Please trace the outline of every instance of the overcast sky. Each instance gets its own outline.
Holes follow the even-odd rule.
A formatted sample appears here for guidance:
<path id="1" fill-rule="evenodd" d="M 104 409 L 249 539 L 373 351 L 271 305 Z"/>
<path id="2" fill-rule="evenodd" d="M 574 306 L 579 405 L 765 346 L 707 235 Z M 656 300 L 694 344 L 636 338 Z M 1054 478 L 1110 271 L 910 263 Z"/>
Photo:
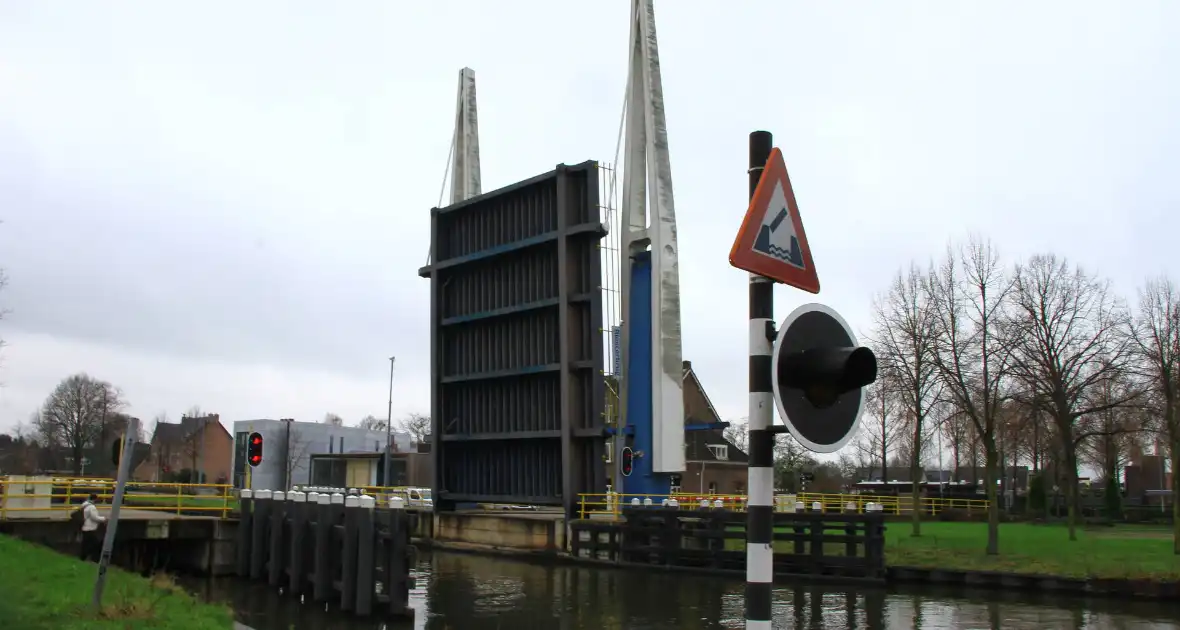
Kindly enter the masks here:
<path id="1" fill-rule="evenodd" d="M 626 73 L 629 0 L 571 3 L 546 1 L 82 3 L 0 0 L 0 263 L 11 279 L 3 304 L 0 431 L 28 417 L 63 376 L 82 370 L 122 387 L 133 414 L 146 419 L 164 410 L 174 418 L 194 403 L 229 420 L 265 417 L 317 420 L 334 411 L 349 421 L 385 413 L 389 355 L 397 355 L 393 415 L 428 410 L 428 282 L 415 275 L 427 256 L 429 208 L 437 203 L 451 136 L 458 69 L 470 65 L 477 74 L 484 191 L 544 172 L 558 163 L 613 159 Z M 784 151 L 827 302 L 866 331 L 871 298 L 903 264 L 939 255 L 948 240 L 976 231 L 993 237 L 1009 260 L 1050 249 L 1110 277 L 1128 297 L 1146 276 L 1166 271 L 1180 279 L 1175 253 L 1180 157 L 1180 2 L 846 3 L 660 0 L 657 15 L 680 239 L 684 350 L 725 418 L 746 416 L 746 356 L 746 275 L 727 266 L 727 254 L 746 206 L 746 134 L 767 128 Z M 775 313 L 781 318 L 810 296 L 779 287 Z"/>

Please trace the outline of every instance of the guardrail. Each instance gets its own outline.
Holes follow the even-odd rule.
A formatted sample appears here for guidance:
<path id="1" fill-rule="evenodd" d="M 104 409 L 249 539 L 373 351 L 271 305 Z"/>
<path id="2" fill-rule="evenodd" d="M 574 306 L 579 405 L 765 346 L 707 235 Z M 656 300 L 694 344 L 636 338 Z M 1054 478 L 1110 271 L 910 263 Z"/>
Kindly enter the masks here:
<path id="1" fill-rule="evenodd" d="M 114 497 L 115 481 L 110 479 L 52 477 L 20 479 L 0 478 L 0 520 L 19 517 L 23 514 L 42 512 L 68 512 L 75 509 L 93 493 L 102 501 L 108 502 Z M 129 509 L 226 517 L 232 511 L 237 509 L 238 503 L 233 487 L 227 484 L 189 484 L 128 481 L 126 485 L 123 506 Z"/>
<path id="2" fill-rule="evenodd" d="M 641 506 L 649 499 L 653 505 L 660 505 L 666 500 L 674 499 L 683 506 L 699 507 L 705 505 L 711 508 L 721 507 L 734 511 L 745 512 L 748 498 L 744 495 L 676 493 L 669 495 L 652 495 L 607 493 L 603 494 L 579 494 L 579 518 L 619 518 L 623 506 L 632 505 L 637 500 Z M 867 504 L 875 504 L 881 506 L 878 510 L 887 515 L 912 514 L 913 506 L 909 496 L 896 496 L 856 494 L 798 493 L 794 494 L 776 494 L 774 498 L 775 511 L 788 513 L 799 511 L 834 512 L 865 512 Z M 947 510 L 962 510 L 968 513 L 985 512 L 989 504 L 988 500 L 932 497 L 923 497 L 920 501 L 920 508 L 924 514 L 934 515 Z"/>

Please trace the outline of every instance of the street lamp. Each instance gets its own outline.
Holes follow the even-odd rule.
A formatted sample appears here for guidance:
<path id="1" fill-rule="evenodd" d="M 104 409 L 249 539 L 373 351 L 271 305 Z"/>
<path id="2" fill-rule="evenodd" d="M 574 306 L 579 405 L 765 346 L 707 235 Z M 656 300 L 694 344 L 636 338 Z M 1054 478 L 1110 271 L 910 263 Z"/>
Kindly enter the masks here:
<path id="1" fill-rule="evenodd" d="M 392 400 L 395 357 L 389 357 L 390 364 L 389 393 L 389 401 L 387 411 L 386 433 L 387 431 L 385 452 L 384 459 L 384 473 L 383 486 L 388 489 L 391 485 L 391 454 L 390 456 L 392 434 L 391 430 L 392 422 Z"/>

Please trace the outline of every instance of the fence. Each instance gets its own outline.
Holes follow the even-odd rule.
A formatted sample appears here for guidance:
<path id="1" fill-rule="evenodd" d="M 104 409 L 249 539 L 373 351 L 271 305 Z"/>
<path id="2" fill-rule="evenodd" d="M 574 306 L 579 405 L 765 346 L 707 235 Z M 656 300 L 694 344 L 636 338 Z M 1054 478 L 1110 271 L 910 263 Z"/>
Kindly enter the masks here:
<path id="1" fill-rule="evenodd" d="M 661 505 L 665 499 L 676 499 L 680 504 L 698 507 L 706 500 L 709 508 L 722 507 L 733 512 L 745 512 L 747 499 L 746 495 L 724 495 L 679 493 L 667 496 L 607 493 L 579 495 L 579 517 L 583 519 L 596 518 L 619 518 L 624 507 L 631 506 L 637 501 L 641 505 L 650 500 L 653 505 Z M 814 510 L 818 502 L 821 512 L 865 512 L 867 504 L 879 504 L 881 512 L 887 515 L 911 514 L 912 502 L 909 496 L 884 496 L 861 494 L 798 493 L 775 495 L 775 512 L 795 513 L 797 504 L 802 503 L 805 509 Z M 947 510 L 960 510 L 970 513 L 985 513 L 990 502 L 982 499 L 957 499 L 933 497 L 923 497 L 920 502 L 920 508 L 924 514 L 936 515 Z M 856 506 L 849 511 L 849 504 Z"/>
<path id="2" fill-rule="evenodd" d="M 96 494 L 101 502 L 108 502 L 114 497 L 115 481 L 110 479 L 51 477 L 12 477 L 0 478 L 0 520 L 11 518 L 36 518 L 73 510 L 92 494 Z M 239 506 L 231 485 L 224 484 L 196 484 L 141 482 L 126 482 L 123 506 L 132 509 L 198 515 L 226 517 Z"/>
<path id="3" fill-rule="evenodd" d="M 739 573 L 745 570 L 746 556 L 745 516 L 723 508 L 681 509 L 677 506 L 626 507 L 621 510 L 623 521 L 592 519 L 571 522 L 571 554 L 586 560 L 625 565 L 644 565 L 704 569 L 719 572 Z M 877 510 L 864 514 L 780 513 L 773 514 L 774 574 L 779 575 L 823 575 L 846 578 L 884 579 L 884 516 Z"/>

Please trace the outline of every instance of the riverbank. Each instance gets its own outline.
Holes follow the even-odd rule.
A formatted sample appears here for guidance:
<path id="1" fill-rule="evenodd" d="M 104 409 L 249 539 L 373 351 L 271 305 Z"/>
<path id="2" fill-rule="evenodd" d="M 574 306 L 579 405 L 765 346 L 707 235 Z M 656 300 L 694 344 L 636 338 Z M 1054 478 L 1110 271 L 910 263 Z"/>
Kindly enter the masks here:
<path id="1" fill-rule="evenodd" d="M 1132 525 L 1079 529 L 1077 541 L 1069 541 L 1067 527 L 1055 524 L 1003 523 L 999 531 L 999 555 L 989 556 L 984 553 L 987 537 L 987 525 L 983 523 L 923 523 L 921 537 L 912 537 L 910 524 L 892 522 L 886 528 L 886 564 L 890 567 L 913 567 L 975 572 L 997 572 L 1087 579 L 1151 581 L 1170 582 L 1180 580 L 1180 558 L 1173 553 L 1171 530 L 1162 527 Z"/>
<path id="2" fill-rule="evenodd" d="M 0 557 L 4 567 L 0 574 L 0 617 L 7 627 L 25 630 L 145 630 L 159 628 L 174 630 L 227 630 L 233 626 L 231 612 L 223 606 L 202 604 L 164 576 L 149 579 L 112 567 L 108 570 L 103 609 L 96 613 L 89 608 L 98 565 L 83 562 L 41 546 L 0 535 Z"/>

